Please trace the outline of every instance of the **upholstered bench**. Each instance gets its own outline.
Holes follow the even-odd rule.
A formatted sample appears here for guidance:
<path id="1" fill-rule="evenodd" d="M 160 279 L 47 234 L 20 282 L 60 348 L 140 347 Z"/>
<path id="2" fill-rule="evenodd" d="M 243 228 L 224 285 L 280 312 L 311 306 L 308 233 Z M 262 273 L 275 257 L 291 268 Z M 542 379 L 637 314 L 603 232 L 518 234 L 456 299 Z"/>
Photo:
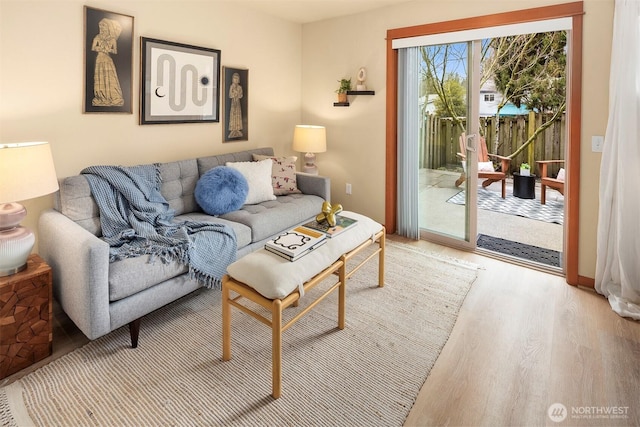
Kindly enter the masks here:
<path id="1" fill-rule="evenodd" d="M 384 286 L 384 265 L 385 227 L 367 217 L 351 212 L 344 212 L 340 215 L 358 219 L 357 225 L 330 239 L 323 245 L 309 254 L 293 262 L 284 259 L 264 249 L 258 250 L 231 264 L 227 269 L 228 273 L 223 279 L 222 288 L 223 344 L 223 360 L 227 361 L 231 359 L 231 306 L 235 307 L 257 319 L 272 329 L 272 396 L 277 399 L 281 394 L 282 333 L 331 293 L 338 288 L 338 329 L 344 329 L 345 321 L 346 280 L 368 261 L 378 255 L 378 287 Z M 305 293 L 332 275 L 337 275 L 337 280 L 330 287 L 287 322 L 283 324 L 283 310 L 290 306 L 298 306 L 299 300 L 304 297 Z M 377 243 L 378 247 L 363 260 L 351 268 L 347 268 L 348 261 L 369 245 Z M 271 318 L 269 319 L 243 303 L 243 297 L 269 311 Z"/>

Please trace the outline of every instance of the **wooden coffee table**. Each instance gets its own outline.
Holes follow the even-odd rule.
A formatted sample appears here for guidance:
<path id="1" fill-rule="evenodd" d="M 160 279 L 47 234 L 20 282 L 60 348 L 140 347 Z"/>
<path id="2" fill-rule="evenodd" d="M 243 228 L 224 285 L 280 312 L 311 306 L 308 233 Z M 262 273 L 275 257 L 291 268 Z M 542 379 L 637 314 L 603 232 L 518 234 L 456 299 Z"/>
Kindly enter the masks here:
<path id="1" fill-rule="evenodd" d="M 346 280 L 371 259 L 378 255 L 378 287 L 384 287 L 384 272 L 385 228 L 367 217 L 350 212 L 344 212 L 341 214 L 358 219 L 358 225 L 334 237 L 313 252 L 293 262 L 288 261 L 263 249 L 253 252 L 230 265 L 222 283 L 223 361 L 231 360 L 231 307 L 236 307 L 271 328 L 272 334 L 272 396 L 277 399 L 281 396 L 282 333 L 334 291 L 338 289 L 338 329 L 345 329 Z M 282 315 L 285 308 L 297 305 L 306 292 L 330 276 L 336 276 L 338 280 L 284 325 Z M 348 269 L 348 262 L 364 249 L 373 244 L 379 245 L 374 252 L 356 265 Z M 270 311 L 270 319 L 255 311 L 242 303 L 244 298 Z"/>

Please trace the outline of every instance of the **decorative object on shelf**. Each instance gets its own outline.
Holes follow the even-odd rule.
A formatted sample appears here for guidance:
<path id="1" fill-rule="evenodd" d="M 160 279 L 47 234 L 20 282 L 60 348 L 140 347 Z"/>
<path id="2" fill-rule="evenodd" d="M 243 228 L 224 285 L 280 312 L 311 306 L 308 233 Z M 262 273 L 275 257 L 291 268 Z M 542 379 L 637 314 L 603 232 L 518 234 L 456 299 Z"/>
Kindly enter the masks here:
<path id="1" fill-rule="evenodd" d="M 142 90 L 140 98 L 141 105 L 140 124 L 185 123 L 219 122 L 220 74 L 220 50 L 189 45 L 141 37 L 141 58 Z M 196 85 L 192 85 L 192 79 L 197 81 Z"/>
<path id="2" fill-rule="evenodd" d="M 240 141 L 244 141 L 248 140 L 248 70 L 227 67 L 223 67 L 223 120 L 224 124 L 223 129 L 223 142 Z"/>
<path id="3" fill-rule="evenodd" d="M 336 204 L 333 207 L 329 201 L 324 201 L 322 207 L 322 212 L 316 216 L 316 222 L 321 223 L 326 222 L 332 227 L 336 227 L 336 215 L 341 212 L 342 212 L 343 208 L 341 204 Z"/>
<path id="4" fill-rule="evenodd" d="M 305 161 L 303 172 L 318 175 L 318 169 L 315 163 L 316 158 L 315 153 L 326 152 L 326 130 L 324 126 L 306 125 L 295 125 L 292 148 L 294 151 L 306 153 L 304 157 Z"/>
<path id="5" fill-rule="evenodd" d="M 361 67 L 358 72 L 357 78 L 358 82 L 356 86 L 356 90 L 359 91 L 366 91 L 366 87 L 365 83 L 366 79 L 366 71 L 364 67 Z"/>
<path id="6" fill-rule="evenodd" d="M 83 104 L 85 113 L 106 112 L 131 114 L 133 110 L 132 105 L 133 79 L 133 35 L 134 17 L 84 6 L 84 97 Z"/>
<path id="7" fill-rule="evenodd" d="M 351 83 L 351 79 L 346 79 L 342 79 L 337 81 L 341 84 L 340 85 L 336 92 L 338 95 L 338 103 L 348 103 L 347 92 L 352 89 Z"/>
<path id="8" fill-rule="evenodd" d="M 530 165 L 527 163 L 522 163 L 520 166 L 520 175 L 523 176 L 530 176 Z"/>
<path id="9" fill-rule="evenodd" d="M 49 194 L 58 190 L 58 183 L 49 144 L 45 142 L 29 142 L 27 143 L 0 144 L 0 277 L 11 275 L 25 269 L 27 265 L 27 259 L 35 243 L 35 237 L 30 229 L 18 225 L 26 217 L 27 212 L 24 206 L 15 202 L 31 199 Z"/>

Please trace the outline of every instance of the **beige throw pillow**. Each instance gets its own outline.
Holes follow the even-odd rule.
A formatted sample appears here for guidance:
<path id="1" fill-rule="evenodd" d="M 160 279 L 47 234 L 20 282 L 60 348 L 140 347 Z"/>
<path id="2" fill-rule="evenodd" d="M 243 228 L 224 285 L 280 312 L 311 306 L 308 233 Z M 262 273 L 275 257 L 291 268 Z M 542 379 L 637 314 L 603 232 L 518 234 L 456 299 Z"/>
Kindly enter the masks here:
<path id="1" fill-rule="evenodd" d="M 272 184 L 274 195 L 284 195 L 302 192 L 297 188 L 296 171 L 297 156 L 281 157 L 269 156 L 253 154 L 253 159 L 257 161 L 261 161 L 265 159 L 271 159 L 273 163 L 272 166 Z"/>
<path id="2" fill-rule="evenodd" d="M 478 162 L 478 172 L 494 172 L 495 170 L 492 162 Z"/>

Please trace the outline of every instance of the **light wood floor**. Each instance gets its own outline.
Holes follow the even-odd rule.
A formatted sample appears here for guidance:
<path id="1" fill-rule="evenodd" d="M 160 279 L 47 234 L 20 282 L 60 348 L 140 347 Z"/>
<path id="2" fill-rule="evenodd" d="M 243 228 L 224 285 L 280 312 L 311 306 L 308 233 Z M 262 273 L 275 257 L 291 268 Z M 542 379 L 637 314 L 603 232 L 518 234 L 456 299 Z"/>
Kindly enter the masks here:
<path id="1" fill-rule="evenodd" d="M 622 318 L 613 312 L 605 298 L 591 290 L 567 285 L 564 278 L 478 255 L 420 241 L 416 245 L 479 264 L 482 268 L 464 303 L 453 332 L 421 390 L 405 424 L 409 426 L 436 425 L 469 426 L 555 426 L 640 426 L 640 323 Z M 559 402 L 567 408 L 568 416 L 563 422 L 555 423 L 547 414 L 549 406 Z M 626 419 L 604 415 L 606 411 L 615 411 Z"/>
<path id="2" fill-rule="evenodd" d="M 411 243 L 426 249 L 473 262 L 482 267 L 465 301 L 451 336 L 422 388 L 406 421 L 405 426 L 438 425 L 465 426 L 610 426 L 640 426 L 640 323 L 621 318 L 613 312 L 605 299 L 592 291 L 567 285 L 562 277 L 510 264 L 491 258 L 420 241 Z M 47 363 L 85 344 L 87 340 L 54 303 L 54 355 L 1 381 L 0 386 L 6 385 Z M 547 415 L 548 407 L 559 402 L 567 408 L 568 418 L 560 423 L 554 423 Z M 604 418 L 602 414 L 586 419 L 586 412 L 609 411 L 614 410 L 627 418 Z M 583 418 L 577 418 L 571 411 L 578 411 Z M 394 240 L 406 240 L 393 236 Z"/>

